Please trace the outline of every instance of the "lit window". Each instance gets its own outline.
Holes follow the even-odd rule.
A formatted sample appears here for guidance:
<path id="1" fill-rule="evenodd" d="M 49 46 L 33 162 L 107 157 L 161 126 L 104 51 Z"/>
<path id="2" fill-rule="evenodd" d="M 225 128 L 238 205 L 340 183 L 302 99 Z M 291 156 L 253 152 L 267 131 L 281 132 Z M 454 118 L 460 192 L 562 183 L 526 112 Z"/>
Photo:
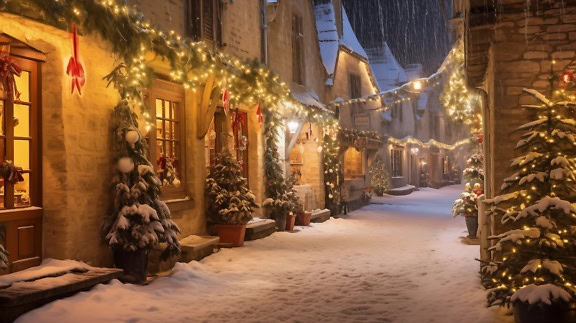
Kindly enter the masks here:
<path id="1" fill-rule="evenodd" d="M 393 148 L 391 151 L 391 163 L 392 177 L 402 177 L 402 164 L 403 148 Z"/>
<path id="2" fill-rule="evenodd" d="M 359 179 L 364 178 L 365 174 L 364 161 L 364 156 L 363 152 L 359 151 L 351 147 L 346 150 L 344 157 L 344 179 Z"/>

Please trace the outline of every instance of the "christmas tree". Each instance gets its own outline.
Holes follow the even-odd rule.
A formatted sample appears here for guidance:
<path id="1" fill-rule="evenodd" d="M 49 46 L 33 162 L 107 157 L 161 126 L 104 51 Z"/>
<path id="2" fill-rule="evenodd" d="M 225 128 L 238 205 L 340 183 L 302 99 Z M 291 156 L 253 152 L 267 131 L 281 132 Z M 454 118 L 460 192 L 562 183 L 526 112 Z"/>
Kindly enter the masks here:
<path id="1" fill-rule="evenodd" d="M 566 90 L 558 90 L 552 98 L 548 98 L 534 90 L 524 90 L 536 98 L 541 104 L 524 106 L 537 114 L 537 119 L 522 126 L 518 130 L 524 132 L 516 147 L 523 155 L 514 159 L 511 164 L 514 174 L 503 181 L 502 194 L 488 201 L 490 214 L 501 220 L 505 232 L 491 238 L 495 240 L 495 244 L 491 249 L 495 260 L 483 266 L 483 282 L 489 288 L 488 297 L 489 305 L 507 305 L 516 301 L 546 304 L 568 302 L 575 295 L 576 271 L 574 257 L 576 238 L 576 192 L 574 167 L 576 166 L 576 122 L 574 121 L 576 104 L 573 97 L 568 99 Z"/>
<path id="2" fill-rule="evenodd" d="M 476 184 L 482 184 L 483 186 L 484 180 L 483 155 L 479 152 L 481 148 L 478 148 L 476 153 L 469 157 L 467 161 L 467 166 L 463 172 L 464 179 L 473 186 Z"/>
<path id="3" fill-rule="evenodd" d="M 135 251 L 139 249 L 149 249 L 161 242 L 167 242 L 167 248 L 162 256 L 166 257 L 171 254 L 179 252 L 179 243 L 177 239 L 178 227 L 170 218 L 170 212 L 166 204 L 159 199 L 162 183 L 156 175 L 152 165 L 146 157 L 146 142 L 138 130 L 137 117 L 126 101 L 121 101 L 114 110 L 112 121 L 115 148 L 117 152 L 115 174 L 113 181 L 114 190 L 113 211 L 106 219 L 103 228 L 106 240 L 111 247 L 120 248 L 126 251 Z"/>
<path id="4" fill-rule="evenodd" d="M 287 181 L 284 177 L 284 172 L 281 166 L 278 148 L 278 132 L 282 123 L 279 113 L 274 111 L 269 111 L 266 115 L 266 123 L 264 132 L 265 138 L 265 167 L 266 189 L 266 194 L 268 198 L 264 201 L 263 206 L 270 210 L 271 218 L 280 219 L 284 219 L 298 210 L 299 202 L 293 187 L 294 182 Z"/>
<path id="5" fill-rule="evenodd" d="M 385 163 L 380 156 L 377 156 L 372 165 L 370 170 L 371 182 L 371 186 L 376 195 L 381 196 L 390 189 L 390 180 Z"/>
<path id="6" fill-rule="evenodd" d="M 246 181 L 242 176 L 241 168 L 238 162 L 232 156 L 226 148 L 224 151 L 216 156 L 215 165 L 211 167 L 209 175 L 206 180 L 207 214 L 209 223 L 214 224 L 226 224 L 243 225 L 249 222 L 252 218 L 253 209 L 259 207 L 255 201 L 255 197 L 247 187 Z"/>

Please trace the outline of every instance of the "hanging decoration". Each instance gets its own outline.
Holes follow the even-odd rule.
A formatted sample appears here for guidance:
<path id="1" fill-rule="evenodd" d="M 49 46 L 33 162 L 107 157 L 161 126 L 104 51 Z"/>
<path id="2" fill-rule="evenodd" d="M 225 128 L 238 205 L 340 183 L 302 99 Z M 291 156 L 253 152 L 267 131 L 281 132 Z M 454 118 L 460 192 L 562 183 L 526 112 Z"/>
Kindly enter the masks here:
<path id="1" fill-rule="evenodd" d="M 22 69 L 17 65 L 15 61 L 10 58 L 10 44 L 6 45 L 0 45 L 0 83 L 8 100 L 12 102 L 20 97 L 20 93 L 18 92 L 16 83 L 15 78 L 21 75 Z"/>
<path id="2" fill-rule="evenodd" d="M 15 166 L 11 160 L 5 160 L 0 166 L 0 175 L 4 181 L 13 185 L 18 183 L 24 181 L 23 173 L 23 169 L 21 167 Z"/>
<path id="3" fill-rule="evenodd" d="M 180 187 L 181 182 L 177 176 L 177 172 L 178 162 L 175 158 L 167 157 L 163 155 L 158 158 L 157 162 L 158 170 L 158 176 L 161 181 L 163 186 L 169 186 Z"/>
<path id="4" fill-rule="evenodd" d="M 79 60 L 78 45 L 78 38 L 76 24 L 72 24 L 72 31 L 71 35 L 73 40 L 73 55 L 69 60 L 66 73 L 72 78 L 71 87 L 71 93 L 74 93 L 74 89 L 77 89 L 79 94 L 81 94 L 81 90 L 85 83 L 85 74 L 84 69 L 82 65 Z"/>
<path id="5" fill-rule="evenodd" d="M 262 112 L 260 104 L 258 104 L 257 111 L 256 110 L 257 118 L 258 122 L 261 128 L 262 128 L 263 123 L 263 119 Z"/>
<path id="6" fill-rule="evenodd" d="M 565 87 L 574 80 L 574 75 L 572 72 L 566 71 L 562 73 L 560 78 L 562 83 L 562 86 Z"/>
<path id="7" fill-rule="evenodd" d="M 226 88 L 223 92 L 222 97 L 222 103 L 225 114 L 227 115 L 229 114 L 230 106 L 230 97 L 229 93 L 227 89 Z"/>

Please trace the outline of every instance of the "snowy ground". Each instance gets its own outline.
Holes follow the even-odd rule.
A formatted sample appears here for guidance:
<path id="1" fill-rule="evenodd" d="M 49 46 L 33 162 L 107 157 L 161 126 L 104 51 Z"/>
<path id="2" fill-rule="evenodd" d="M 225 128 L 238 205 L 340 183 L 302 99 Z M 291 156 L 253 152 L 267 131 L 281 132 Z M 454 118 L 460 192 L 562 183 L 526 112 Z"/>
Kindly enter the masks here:
<path id="1" fill-rule="evenodd" d="M 453 200 L 457 198 L 462 188 L 455 186 L 439 190 L 425 189 L 407 196 L 376 198 L 374 204 L 352 213 L 346 219 L 335 219 L 305 228 L 298 228 L 298 233 L 277 233 L 265 239 L 248 243 L 242 248 L 226 249 L 201 261 L 177 265 L 169 277 L 161 278 L 147 286 L 124 285 L 116 281 L 66 299 L 51 303 L 20 318 L 17 322 L 280 322 L 513 322 L 497 310 L 485 308 L 485 292 L 481 289 L 477 275 L 478 246 L 463 245 L 458 237 L 464 236 L 465 226 L 463 218 L 452 219 L 450 210 Z"/>

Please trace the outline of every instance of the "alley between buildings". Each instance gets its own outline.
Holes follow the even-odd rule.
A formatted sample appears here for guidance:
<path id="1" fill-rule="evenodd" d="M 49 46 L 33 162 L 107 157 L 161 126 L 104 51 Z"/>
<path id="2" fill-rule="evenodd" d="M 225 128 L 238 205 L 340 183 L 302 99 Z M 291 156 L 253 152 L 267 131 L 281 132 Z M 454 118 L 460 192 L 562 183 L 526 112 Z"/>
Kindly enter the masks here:
<path id="1" fill-rule="evenodd" d="M 177 264 L 170 275 L 159 279 L 146 286 L 125 284 L 115 281 L 69 298 L 56 301 L 21 317 L 18 322 L 254 322 L 513 322 L 498 308 L 485 308 L 485 292 L 480 285 L 478 275 L 479 264 L 473 259 L 478 257 L 478 247 L 462 244 L 459 239 L 466 234 L 463 217 L 451 218 L 452 203 L 462 191 L 461 186 L 450 186 L 439 190 L 425 188 L 408 196 L 375 198 L 371 204 L 342 218 L 306 227 L 297 227 L 295 232 L 279 232 L 265 239 L 246 243 L 243 248 L 225 249 L 199 262 Z"/>

